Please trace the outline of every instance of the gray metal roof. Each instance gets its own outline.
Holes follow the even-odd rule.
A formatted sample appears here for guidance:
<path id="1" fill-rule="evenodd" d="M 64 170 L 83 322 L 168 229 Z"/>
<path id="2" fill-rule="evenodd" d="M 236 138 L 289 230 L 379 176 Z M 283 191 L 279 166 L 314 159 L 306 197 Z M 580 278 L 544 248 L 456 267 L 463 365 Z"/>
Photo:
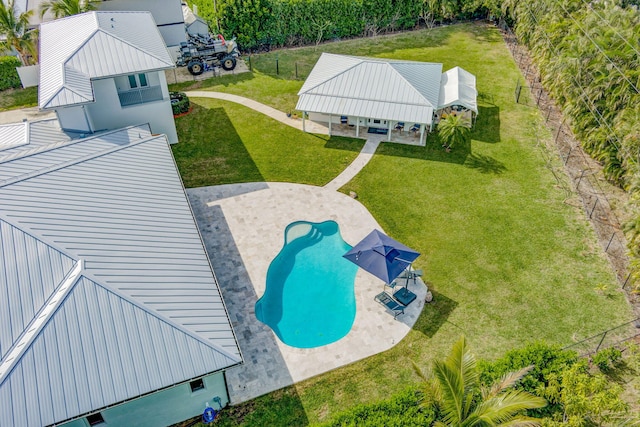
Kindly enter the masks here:
<path id="1" fill-rule="evenodd" d="M 27 123 L 13 123 L 11 124 L 0 125 L 0 152 L 3 152 L 5 150 L 23 145 L 27 143 Z"/>
<path id="2" fill-rule="evenodd" d="M 299 92 L 299 98 L 296 109 L 303 111 L 422 123 L 431 123 L 433 112 L 438 104 L 442 64 L 356 57 L 323 53 Z"/>
<path id="3" fill-rule="evenodd" d="M 439 109 L 454 105 L 461 105 L 478 114 L 477 100 L 476 77 L 467 71 L 459 67 L 455 67 L 442 74 L 442 79 L 440 93 L 440 100 Z"/>
<path id="4" fill-rule="evenodd" d="M 86 103 L 95 101 L 90 80 L 101 78 L 147 71 L 172 68 L 175 66 L 150 12 L 97 12 L 93 11 L 41 24 L 39 106 L 43 109 Z"/>
<path id="5" fill-rule="evenodd" d="M 145 126 L 128 128 L 79 141 L 64 141 L 0 156 L 0 268 L 0 426 L 41 425 L 57 423 L 112 404 L 237 364 L 242 357 L 165 136 L 150 136 Z"/>

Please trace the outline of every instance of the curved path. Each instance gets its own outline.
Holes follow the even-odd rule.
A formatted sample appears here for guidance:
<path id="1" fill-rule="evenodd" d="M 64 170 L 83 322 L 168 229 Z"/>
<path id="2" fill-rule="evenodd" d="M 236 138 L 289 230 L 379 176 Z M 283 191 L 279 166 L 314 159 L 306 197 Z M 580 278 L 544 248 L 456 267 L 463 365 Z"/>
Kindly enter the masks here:
<path id="1" fill-rule="evenodd" d="M 245 106 L 270 117 L 282 123 L 302 131 L 302 120 L 289 117 L 283 112 L 251 99 L 236 95 L 211 91 L 190 91 L 186 93 L 188 97 L 210 98 L 233 102 Z M 343 186 L 357 175 L 373 156 L 380 142 L 387 138 L 383 135 L 373 135 L 368 139 L 357 157 L 342 173 L 324 187 L 333 190 L 337 190 Z M 307 120 L 305 126 L 308 132 L 320 134 L 328 134 L 328 128 L 311 121 Z"/>

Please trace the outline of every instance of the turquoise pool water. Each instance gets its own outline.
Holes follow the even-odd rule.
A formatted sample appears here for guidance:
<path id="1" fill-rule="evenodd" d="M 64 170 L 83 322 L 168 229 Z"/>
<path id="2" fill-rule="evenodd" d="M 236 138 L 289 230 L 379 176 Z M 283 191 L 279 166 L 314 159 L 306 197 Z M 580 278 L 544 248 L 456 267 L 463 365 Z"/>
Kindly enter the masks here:
<path id="1" fill-rule="evenodd" d="M 271 263 L 267 273 L 265 294 L 256 302 L 255 309 L 256 317 L 271 328 L 283 343 L 298 348 L 314 348 L 335 342 L 347 335 L 351 328 L 355 319 L 356 309 L 354 285 L 357 266 L 341 256 L 352 248 L 341 237 L 337 223 L 333 221 L 314 223 L 303 221 L 296 221 L 285 228 L 285 245 Z"/>

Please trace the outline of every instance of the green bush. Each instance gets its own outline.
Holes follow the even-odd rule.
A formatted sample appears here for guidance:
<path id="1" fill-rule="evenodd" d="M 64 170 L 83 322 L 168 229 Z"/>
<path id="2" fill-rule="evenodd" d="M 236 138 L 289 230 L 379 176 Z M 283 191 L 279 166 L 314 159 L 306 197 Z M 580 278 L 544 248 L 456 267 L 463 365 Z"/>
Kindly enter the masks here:
<path id="1" fill-rule="evenodd" d="M 618 349 L 614 347 L 610 347 L 599 351 L 592 357 L 592 362 L 599 368 L 601 372 L 606 373 L 612 370 L 621 359 L 622 357 L 622 352 Z"/>
<path id="2" fill-rule="evenodd" d="M 18 74 L 15 68 L 21 66 L 21 62 L 18 58 L 11 56 L 0 56 L 0 90 L 3 90 L 11 88 L 17 88 L 21 87 L 21 82 Z"/>
<path id="3" fill-rule="evenodd" d="M 415 389 L 409 388 L 384 401 L 376 403 L 359 405 L 334 417 L 331 421 L 321 424 L 324 427 L 375 427 L 381 426 L 390 427 L 396 427 L 427 426 L 432 424 L 436 418 L 435 405 L 428 402 L 421 404 L 423 398 L 422 393 Z"/>
<path id="4" fill-rule="evenodd" d="M 170 92 L 170 96 L 173 113 L 175 115 L 183 114 L 189 111 L 190 105 L 190 100 L 184 92 Z"/>
<path id="5" fill-rule="evenodd" d="M 485 385 L 491 385 L 507 373 L 517 371 L 533 364 L 533 369 L 519 381 L 515 388 L 524 390 L 533 394 L 540 395 L 541 390 L 549 385 L 550 379 L 561 378 L 563 371 L 577 363 L 578 357 L 575 352 L 563 350 L 558 346 L 538 342 L 529 344 L 525 347 L 507 352 L 504 357 L 493 362 L 480 361 L 478 365 L 481 375 L 481 382 Z M 549 416 L 562 410 L 561 404 L 550 402 L 547 407 L 530 411 L 531 416 Z"/>

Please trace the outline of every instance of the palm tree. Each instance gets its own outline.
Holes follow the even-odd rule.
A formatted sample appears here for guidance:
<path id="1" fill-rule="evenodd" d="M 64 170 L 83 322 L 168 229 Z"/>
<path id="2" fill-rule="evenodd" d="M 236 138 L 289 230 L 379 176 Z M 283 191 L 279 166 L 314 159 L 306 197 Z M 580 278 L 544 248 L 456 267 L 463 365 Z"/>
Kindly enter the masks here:
<path id="1" fill-rule="evenodd" d="M 438 126 L 438 133 L 445 146 L 448 150 L 455 145 L 464 143 L 468 140 L 470 133 L 471 123 L 461 115 L 456 115 L 450 114 L 445 119 L 441 120 Z"/>
<path id="2" fill-rule="evenodd" d="M 435 360 L 433 366 L 434 382 L 436 397 L 443 415 L 442 421 L 438 421 L 435 425 L 442 426 L 471 427 L 476 426 L 525 425 L 539 425 L 537 419 L 519 415 L 522 410 L 540 408 L 546 406 L 546 401 L 525 391 L 509 389 L 531 369 L 531 366 L 518 372 L 505 375 L 498 383 L 487 389 L 480 387 L 479 375 L 474 357 L 467 348 L 465 338 L 461 337 L 445 360 Z"/>
<path id="3" fill-rule="evenodd" d="M 43 17 L 48 11 L 57 19 L 82 13 L 96 9 L 93 1 L 87 0 L 48 0 L 40 4 L 40 16 Z"/>
<path id="4" fill-rule="evenodd" d="M 24 66 L 35 62 L 37 56 L 36 41 L 36 30 L 29 29 L 29 19 L 32 15 L 32 11 L 20 13 L 19 14 L 13 0 L 9 0 L 5 5 L 5 1 L 0 1 L 0 37 L 0 51 L 6 51 L 15 50 L 18 54 Z"/>

